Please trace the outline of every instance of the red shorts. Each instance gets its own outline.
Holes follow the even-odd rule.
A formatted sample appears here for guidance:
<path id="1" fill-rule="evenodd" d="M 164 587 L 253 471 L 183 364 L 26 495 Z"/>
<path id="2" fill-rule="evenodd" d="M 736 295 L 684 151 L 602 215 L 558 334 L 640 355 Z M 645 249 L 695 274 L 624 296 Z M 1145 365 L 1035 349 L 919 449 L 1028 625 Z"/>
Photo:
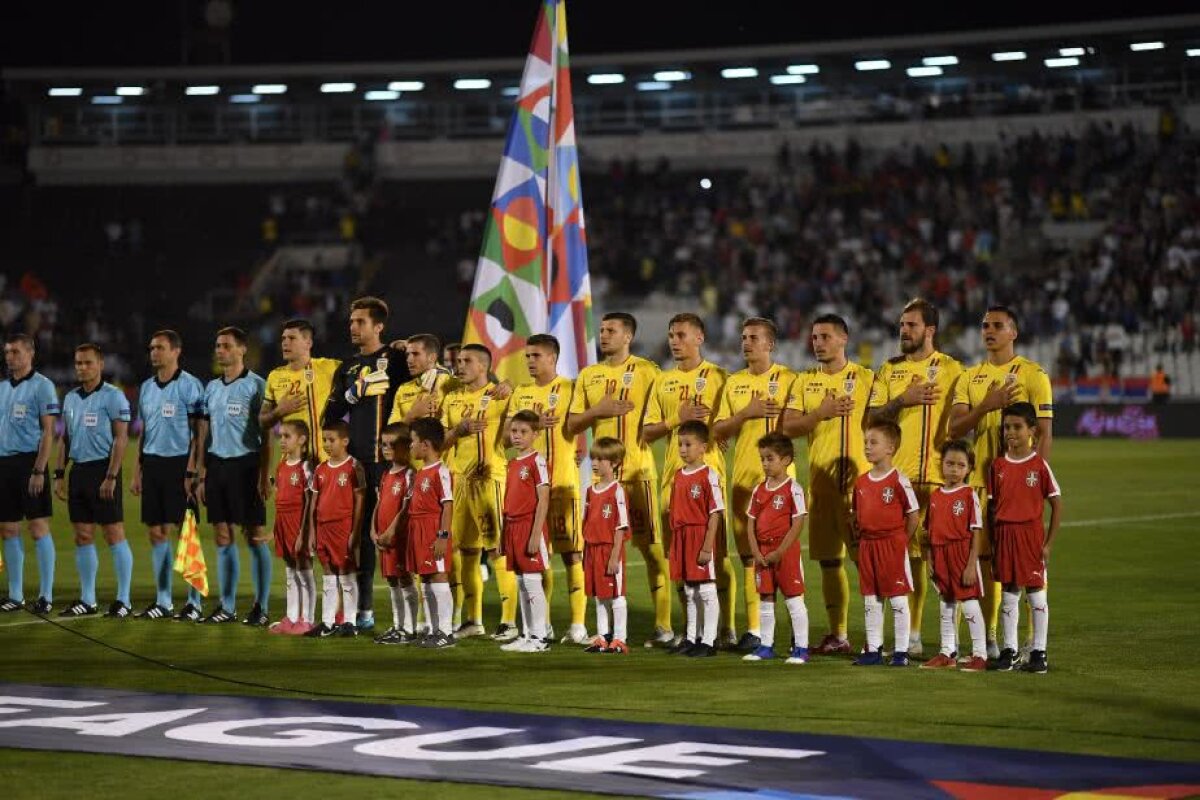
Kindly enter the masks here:
<path id="1" fill-rule="evenodd" d="M 669 557 L 670 577 L 673 582 L 701 582 L 714 581 L 716 577 L 716 554 L 708 564 L 702 566 L 698 562 L 700 552 L 703 548 L 708 526 L 691 525 L 673 528 Z"/>
<path id="2" fill-rule="evenodd" d="M 385 578 L 396 578 L 408 573 L 407 562 L 407 532 L 406 527 L 398 524 L 391 545 L 379 552 L 379 560 L 381 575 Z"/>
<path id="3" fill-rule="evenodd" d="M 607 575 L 607 568 L 613 549 L 611 544 L 597 544 L 585 543 L 583 561 L 583 566 L 585 581 L 585 592 L 588 597 L 606 600 L 625 596 L 625 554 L 623 545 L 619 555 L 618 568 L 615 575 Z"/>
<path id="4" fill-rule="evenodd" d="M 756 564 L 755 571 L 756 590 L 761 595 L 774 597 L 777 590 L 786 598 L 803 596 L 805 589 L 800 543 L 798 539 L 783 554 L 778 562 L 768 567 L 763 567 Z M 771 542 L 757 542 L 760 552 L 765 556 L 776 551 L 782 540 Z"/>
<path id="5" fill-rule="evenodd" d="M 302 510 L 297 510 L 278 513 L 275 518 L 273 532 L 276 555 L 290 562 L 295 562 L 297 555 L 297 541 L 299 537 L 302 519 Z"/>
<path id="6" fill-rule="evenodd" d="M 1025 588 L 1039 589 L 1045 586 L 1046 570 L 1044 559 L 1044 549 L 1045 535 L 1043 523 L 1041 519 L 1024 523 L 1008 523 L 998 522 L 994 524 L 992 538 L 994 579 L 1004 585 L 1014 585 Z"/>
<path id="7" fill-rule="evenodd" d="M 549 565 L 548 538 L 544 527 L 540 538 L 538 552 L 533 556 L 528 556 L 527 549 L 533 523 L 533 516 L 529 515 L 521 517 L 504 519 L 501 537 L 501 554 L 506 557 L 507 569 L 518 574 L 543 573 Z"/>
<path id="8" fill-rule="evenodd" d="M 326 522 L 318 521 L 316 527 L 316 553 L 317 557 L 326 570 L 338 574 L 344 574 L 357 571 L 356 554 L 351 555 L 349 549 L 351 534 L 351 526 L 348 520 L 340 519 Z"/>
<path id="9" fill-rule="evenodd" d="M 446 540 L 446 547 L 442 558 L 435 558 L 433 553 L 440 525 L 441 515 L 436 514 L 426 516 L 410 517 L 406 539 L 407 545 L 406 561 L 407 571 L 413 574 L 425 576 L 448 572 L 453 551 L 453 537 Z"/>
<path id="10" fill-rule="evenodd" d="M 982 574 L 976 562 L 976 579 L 973 585 L 967 586 L 962 583 L 962 576 L 969 559 L 973 539 L 968 538 L 931 546 L 930 551 L 934 583 L 940 596 L 946 600 L 960 601 L 983 598 Z"/>
<path id="11" fill-rule="evenodd" d="M 860 593 L 864 596 L 873 596 L 887 598 L 909 594 L 912 583 L 908 552 L 908 538 L 903 535 L 893 535 L 880 538 L 860 538 L 858 546 L 858 566 Z"/>

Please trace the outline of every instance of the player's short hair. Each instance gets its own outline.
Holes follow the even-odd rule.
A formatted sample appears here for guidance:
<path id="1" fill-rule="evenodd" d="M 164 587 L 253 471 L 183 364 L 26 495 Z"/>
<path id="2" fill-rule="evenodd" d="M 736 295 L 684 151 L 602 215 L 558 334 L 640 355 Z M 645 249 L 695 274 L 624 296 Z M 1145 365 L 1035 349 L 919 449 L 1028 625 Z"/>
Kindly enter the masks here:
<path id="1" fill-rule="evenodd" d="M 246 346 L 248 342 L 248 338 L 246 332 L 241 328 L 234 326 L 226 326 L 219 329 L 216 334 L 218 338 L 222 336 L 228 336 L 234 339 L 236 343 L 242 346 Z"/>
<path id="2" fill-rule="evenodd" d="M 617 321 L 622 323 L 629 331 L 632 336 L 636 336 L 637 328 L 637 322 L 634 316 L 625 312 L 608 312 L 603 315 L 602 321 Z"/>
<path id="3" fill-rule="evenodd" d="M 749 317 L 743 321 L 741 328 L 744 329 L 748 327 L 760 327 L 766 330 L 773 342 L 777 340 L 778 336 L 778 332 L 777 327 L 772 320 L 762 317 Z"/>
<path id="4" fill-rule="evenodd" d="M 158 338 L 162 338 L 167 340 L 170 348 L 174 350 L 181 350 L 182 346 L 182 339 L 179 333 L 170 329 L 163 329 L 154 332 L 151 337 L 151 341 Z"/>
<path id="5" fill-rule="evenodd" d="M 939 449 L 939 452 L 943 459 L 951 452 L 959 452 L 965 455 L 970 470 L 974 469 L 976 461 L 974 452 L 969 442 L 963 439 L 953 439 L 943 443 Z"/>
<path id="6" fill-rule="evenodd" d="M 100 345 L 92 342 L 86 342 L 78 345 L 75 349 L 75 353 L 84 352 L 93 352 L 99 360 L 103 360 L 104 354 Z"/>
<path id="7" fill-rule="evenodd" d="M 322 432 L 329 432 L 337 434 L 339 438 L 350 439 L 350 429 L 349 425 L 345 420 L 339 419 L 325 421 L 322 425 Z"/>
<path id="8" fill-rule="evenodd" d="M 690 324 L 703 334 L 706 333 L 704 322 L 697 314 L 690 312 L 683 312 L 675 314 L 669 321 L 668 329 L 678 324 Z"/>
<path id="9" fill-rule="evenodd" d="M 442 344 L 440 338 L 434 334 L 430 333 L 419 333 L 407 337 L 406 344 L 419 344 L 426 353 L 431 353 L 440 358 L 442 351 Z"/>
<path id="10" fill-rule="evenodd" d="M 620 466 L 623 462 L 626 450 L 625 446 L 619 439 L 612 437 L 599 437 L 593 443 L 589 452 L 592 459 L 610 461 Z"/>
<path id="11" fill-rule="evenodd" d="M 302 318 L 294 318 L 288 320 L 283 323 L 281 330 L 284 331 L 291 329 L 296 330 L 307 335 L 311 340 L 314 336 L 314 328 L 312 324 L 308 319 Z"/>
<path id="12" fill-rule="evenodd" d="M 445 428 L 439 419 L 432 417 L 420 417 L 413 421 L 410 426 L 411 436 L 430 443 L 433 447 L 439 451 L 443 448 L 445 440 Z"/>
<path id="13" fill-rule="evenodd" d="M 384 324 L 388 321 L 389 311 L 388 305 L 382 299 L 372 296 L 366 296 L 355 299 L 351 304 L 350 311 L 363 310 L 367 311 L 372 323 L 379 324 Z"/>
<path id="14" fill-rule="evenodd" d="M 541 420 L 538 414 L 528 409 L 524 409 L 513 415 L 511 422 L 520 422 L 529 425 L 535 431 L 540 431 L 542 427 Z"/>
<path id="15" fill-rule="evenodd" d="M 484 356 L 487 367 L 490 370 L 492 363 L 492 355 L 490 350 L 484 345 L 477 343 L 469 343 L 464 345 L 460 348 L 460 352 L 477 352 Z"/>
<path id="16" fill-rule="evenodd" d="M 757 444 L 757 448 L 761 450 L 767 450 L 774 453 L 782 458 L 785 457 L 794 460 L 795 456 L 794 445 L 791 439 L 781 432 L 776 431 L 767 434 L 758 439 Z"/>
<path id="17" fill-rule="evenodd" d="M 561 355 L 561 347 L 557 338 L 549 334 L 534 334 L 526 340 L 526 346 L 536 346 L 545 347 L 553 351 L 556 356 Z"/>
<path id="18" fill-rule="evenodd" d="M 895 448 L 899 448 L 902 440 L 902 433 L 900 427 L 896 422 L 885 419 L 880 420 L 879 419 L 871 421 L 868 425 L 866 431 L 876 430 L 883 434 L 891 443 Z"/>
<path id="19" fill-rule="evenodd" d="M 1027 426 L 1033 429 L 1037 429 L 1037 415 L 1036 410 L 1033 404 L 1025 401 L 1021 401 L 1010 404 L 1002 410 L 1002 419 L 1012 416 L 1018 417 L 1022 419 L 1026 422 Z"/>
<path id="20" fill-rule="evenodd" d="M 928 301 L 922 298 L 914 298 L 907 303 L 903 308 L 902 313 L 916 312 L 920 314 L 923 324 L 927 326 L 935 327 L 939 327 L 939 313 L 937 307 Z"/>
<path id="21" fill-rule="evenodd" d="M 1020 326 L 1019 316 L 1011 307 L 1003 305 L 994 305 L 987 308 L 985 314 L 990 313 L 1000 313 L 1004 314 L 1008 317 L 1013 328 L 1019 330 Z"/>
<path id="22" fill-rule="evenodd" d="M 839 315 L 830 313 L 817 316 L 811 323 L 813 327 L 819 324 L 829 324 L 840 330 L 843 334 L 849 336 L 849 328 L 847 323 L 844 318 Z"/>
<path id="23" fill-rule="evenodd" d="M 681 424 L 677 429 L 677 436 L 689 435 L 696 438 L 703 443 L 707 444 L 710 439 L 710 431 L 707 424 L 699 420 L 690 420 Z"/>
<path id="24" fill-rule="evenodd" d="M 22 344 L 31 351 L 36 351 L 36 344 L 33 337 L 24 333 L 9 333 L 5 340 L 5 344 Z"/>
<path id="25" fill-rule="evenodd" d="M 451 342 L 443 345 L 443 349 L 454 350 L 461 350 L 462 346 L 462 342 Z"/>
<path id="26" fill-rule="evenodd" d="M 406 423 L 399 421 L 391 422 L 384 426 L 381 431 L 381 435 L 387 435 L 397 437 L 399 441 L 404 441 L 406 444 L 410 435 L 410 426 Z"/>

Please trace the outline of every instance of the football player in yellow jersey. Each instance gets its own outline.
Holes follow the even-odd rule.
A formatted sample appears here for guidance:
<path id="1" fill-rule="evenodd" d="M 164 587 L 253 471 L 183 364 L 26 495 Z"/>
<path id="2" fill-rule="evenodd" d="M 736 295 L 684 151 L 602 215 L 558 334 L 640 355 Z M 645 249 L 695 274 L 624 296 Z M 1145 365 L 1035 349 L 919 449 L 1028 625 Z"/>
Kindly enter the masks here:
<path id="1" fill-rule="evenodd" d="M 437 336 L 425 333 L 407 337 L 404 348 L 407 367 L 414 378 L 397 389 L 388 421 L 410 423 L 419 417 L 439 417 L 447 393 L 462 385 L 450 370 L 440 365 L 438 360 L 442 344 Z M 414 462 L 413 469 L 420 469 L 421 463 Z"/>
<path id="2" fill-rule="evenodd" d="M 701 349 L 705 339 L 704 323 L 696 314 L 680 313 L 671 318 L 668 327 L 668 343 L 676 367 L 661 373 L 646 414 L 642 436 L 648 443 L 667 436 L 661 482 L 662 531 L 669 530 L 668 511 L 675 474 L 682 465 L 676 431 L 682 423 L 695 420 L 710 426 L 720 402 L 727 375 L 724 369 L 703 359 Z M 736 607 L 731 601 L 736 585 L 736 578 L 729 560 L 726 534 L 723 529 L 716 538 L 717 551 L 714 556 L 717 567 L 716 581 L 721 615 L 718 643 L 725 646 L 737 646 L 735 617 Z M 724 482 L 725 470 L 724 447 L 710 447 L 704 460 L 715 470 Z M 683 605 L 683 583 L 678 588 Z"/>
<path id="3" fill-rule="evenodd" d="M 727 505 L 732 524 L 734 542 L 743 566 L 744 595 L 748 629 L 738 644 L 739 651 L 751 652 L 760 645 L 758 625 L 760 596 L 756 585 L 754 561 L 747 537 L 747 512 L 752 492 L 765 478 L 757 442 L 763 436 L 777 429 L 795 374 L 790 368 L 773 363 L 772 356 L 776 342 L 776 326 L 769 320 L 753 316 L 743 323 L 741 334 L 742 351 L 748 367 L 728 377 L 712 429 L 719 442 L 736 438 L 732 475 L 730 480 Z M 794 465 L 788 465 L 788 475 L 795 477 Z"/>
<path id="4" fill-rule="evenodd" d="M 975 468 L 969 480 L 980 496 L 981 507 L 986 508 L 985 481 L 994 458 L 1003 453 L 1001 430 L 1001 409 L 1015 402 L 1026 401 L 1034 405 L 1038 419 L 1036 444 L 1039 454 L 1048 459 L 1052 447 L 1053 395 L 1050 379 L 1044 369 L 1037 363 L 1016 355 L 1015 344 L 1019 331 L 1017 314 L 1007 306 L 992 306 L 984 315 L 981 329 L 987 356 L 984 362 L 966 369 L 956 383 L 949 427 L 950 438 L 961 438 L 974 434 Z M 999 649 L 996 643 L 996 630 L 1000 601 L 1000 586 L 993 579 L 989 536 L 984 538 L 984 549 L 979 556 L 985 592 L 983 607 L 987 629 L 989 658 L 999 657 Z"/>
<path id="5" fill-rule="evenodd" d="M 541 416 L 541 430 L 535 433 L 534 448 L 544 456 L 550 472 L 551 488 L 547 523 L 554 552 L 561 556 L 567 576 L 571 624 L 561 643 L 585 644 L 589 642 L 585 621 L 586 609 L 585 581 L 582 560 L 583 549 L 579 461 L 577 457 L 578 437 L 566 435 L 565 421 L 574 391 L 574 381 L 557 373 L 560 344 L 553 335 L 536 333 L 526 340 L 525 355 L 527 367 L 534 382 L 516 387 L 509 403 L 509 419 L 519 411 L 528 410 Z M 551 597 L 554 571 L 548 566 L 542 577 L 547 598 Z"/>
<path id="6" fill-rule="evenodd" d="M 896 421 L 902 431 L 902 440 L 894 458 L 895 466 L 911 481 L 924 519 L 931 492 L 943 483 L 940 464 L 940 447 L 946 441 L 954 385 L 963 368 L 958 361 L 934 349 L 939 319 L 938 309 L 924 299 L 914 299 L 905 306 L 898 321 L 901 355 L 886 361 L 876 374 L 868 405 L 873 419 Z M 913 591 L 909 598 L 911 621 L 909 656 L 923 656 L 921 629 L 924 605 L 928 587 L 928 571 L 921 554 L 921 543 L 915 541 L 909 552 Z"/>
<path id="7" fill-rule="evenodd" d="M 281 351 L 285 364 L 272 370 L 267 378 L 263 405 L 259 413 L 259 423 L 265 431 L 284 420 L 293 419 L 305 422 L 311 431 L 319 431 L 326 404 L 329 398 L 334 377 L 341 362 L 335 359 L 311 357 L 314 328 L 307 319 L 291 319 L 284 323 L 281 334 Z M 319 437 L 314 437 L 317 459 L 324 460 L 326 456 Z"/>
<path id="8" fill-rule="evenodd" d="M 873 374 L 868 368 L 849 362 L 845 354 L 850 330 L 842 317 L 827 313 L 813 320 L 811 331 L 812 347 L 819 367 L 798 373 L 789 394 L 780 430 L 789 437 L 807 436 L 810 485 L 809 557 L 819 561 L 822 569 L 822 589 L 831 632 L 810 652 L 817 654 L 851 653 L 847 632 L 849 589 L 844 563 L 849 535 L 852 490 L 857 477 L 871 467 L 865 459 L 863 425 Z"/>
<path id="9" fill-rule="evenodd" d="M 479 569 L 482 550 L 487 550 L 496 576 L 501 603 L 501 623 L 493 637 L 500 641 L 509 641 L 517 636 L 516 619 L 517 601 L 515 576 L 507 567 L 505 559 L 497 554 L 507 465 L 504 449 L 503 424 L 507 414 L 508 401 L 494 397 L 495 384 L 488 379 L 492 361 L 490 351 L 483 345 L 467 344 L 459 351 L 456 372 L 462 386 L 448 393 L 443 404 L 441 420 L 447 431 L 444 448 L 448 455 L 448 465 L 455 479 L 452 528 L 456 557 L 453 562 L 451 582 L 463 585 L 464 620 L 454 635 L 461 638 L 483 635 L 482 608 L 483 580 Z"/>
<path id="10" fill-rule="evenodd" d="M 609 312 L 602 317 L 597 336 L 601 362 L 584 368 L 575 382 L 575 390 L 566 423 L 568 436 L 578 436 L 590 428 L 595 438 L 611 437 L 620 440 L 625 447 L 625 455 L 619 471 L 619 477 L 627 498 L 632 541 L 645 558 L 650 591 L 655 607 L 655 633 L 647 644 L 669 644 L 672 640 L 670 594 L 668 583 L 669 570 L 663 545 L 656 481 L 657 473 L 650 447 L 642 438 L 643 418 L 660 371 L 657 365 L 629 352 L 638 326 L 633 316 L 622 312 Z"/>

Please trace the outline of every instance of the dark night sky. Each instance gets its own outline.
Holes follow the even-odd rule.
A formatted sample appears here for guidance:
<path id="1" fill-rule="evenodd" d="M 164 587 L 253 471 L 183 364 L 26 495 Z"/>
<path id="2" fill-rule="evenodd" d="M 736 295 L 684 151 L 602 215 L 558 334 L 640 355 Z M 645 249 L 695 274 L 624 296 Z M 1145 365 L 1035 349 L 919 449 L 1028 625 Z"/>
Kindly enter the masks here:
<path id="1" fill-rule="evenodd" d="M 1022 4 L 1000 0 L 920 5 L 892 0 L 885 3 L 728 0 L 661 0 L 568 0 L 571 49 L 576 54 L 643 50 L 764 44 L 1076 22 L 1194 12 L 1196 3 L 1153 0 L 1127 3 L 1065 1 Z M 373 0 L 329 0 L 320 3 L 277 0 L 236 0 L 231 43 L 232 62 L 239 64 L 349 61 L 392 61 L 484 57 L 522 57 L 527 48 L 538 3 L 534 0 Z M 0 6 L 0 66 L 99 66 L 176 65 L 182 63 L 182 19 L 202 19 L 204 0 L 110 0 L 106 2 L 55 2 L 51 0 L 9 0 Z"/>

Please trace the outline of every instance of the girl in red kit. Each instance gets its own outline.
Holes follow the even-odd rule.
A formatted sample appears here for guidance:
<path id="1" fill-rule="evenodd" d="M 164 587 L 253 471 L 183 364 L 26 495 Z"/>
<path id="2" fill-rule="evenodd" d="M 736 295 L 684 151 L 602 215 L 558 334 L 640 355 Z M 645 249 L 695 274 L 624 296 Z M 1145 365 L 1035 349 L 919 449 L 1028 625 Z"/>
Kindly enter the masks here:
<path id="1" fill-rule="evenodd" d="M 1006 407 L 1002 413 L 1002 431 L 1006 453 L 994 460 L 988 478 L 989 511 L 992 521 L 994 574 L 1003 587 L 1001 611 L 1003 648 L 999 658 L 989 668 L 1001 671 L 1012 671 L 1016 658 L 1020 592 L 1025 589 L 1033 624 L 1033 642 L 1031 654 L 1021 670 L 1034 673 L 1047 673 L 1048 603 L 1045 589 L 1047 568 L 1052 542 L 1059 528 L 1061 513 L 1061 492 L 1050 466 L 1031 446 L 1037 426 L 1037 411 L 1031 403 L 1019 402 Z M 1049 528 L 1042 524 L 1045 504 L 1051 507 Z"/>
<path id="2" fill-rule="evenodd" d="M 533 446 L 537 432 L 541 429 L 540 417 L 533 411 L 523 410 L 516 413 L 510 421 L 508 436 L 517 453 L 508 463 L 501 548 L 510 569 L 517 575 L 518 595 L 524 636 L 501 646 L 502 651 L 532 653 L 546 650 L 548 611 L 542 576 L 549 564 L 546 522 L 549 504 L 550 480 L 545 458 Z"/>
<path id="3" fill-rule="evenodd" d="M 286 614 L 284 618 L 271 625 L 269 631 L 274 634 L 303 635 L 312 629 L 315 615 L 315 579 L 313 574 L 311 551 L 302 546 L 303 532 L 309 510 L 308 495 L 313 472 L 309 428 L 303 420 L 288 420 L 281 424 L 280 433 L 281 459 L 276 469 L 274 537 L 276 554 L 285 561 Z"/>
<path id="4" fill-rule="evenodd" d="M 357 636 L 357 629 L 353 622 L 336 623 L 339 596 L 346 610 L 358 608 L 357 562 L 358 546 L 357 537 L 364 505 L 365 477 L 361 464 L 348 453 L 349 425 L 340 419 L 324 424 L 321 438 L 328 458 L 317 467 L 314 474 L 313 490 L 316 495 L 309 531 L 309 544 L 315 543 L 315 551 L 324 569 L 323 582 L 322 622 L 306 635 L 312 636 Z"/>
<path id="5" fill-rule="evenodd" d="M 624 489 L 618 479 L 618 472 L 624 460 L 625 448 L 620 439 L 602 436 L 593 443 L 590 453 L 598 482 L 588 486 L 585 492 L 583 522 L 584 548 L 583 564 L 586 595 L 596 599 L 597 635 L 584 652 L 627 654 L 627 608 L 625 580 L 625 542 L 630 530 L 628 506 Z M 611 637 L 609 626 L 610 611 L 612 618 Z"/>

